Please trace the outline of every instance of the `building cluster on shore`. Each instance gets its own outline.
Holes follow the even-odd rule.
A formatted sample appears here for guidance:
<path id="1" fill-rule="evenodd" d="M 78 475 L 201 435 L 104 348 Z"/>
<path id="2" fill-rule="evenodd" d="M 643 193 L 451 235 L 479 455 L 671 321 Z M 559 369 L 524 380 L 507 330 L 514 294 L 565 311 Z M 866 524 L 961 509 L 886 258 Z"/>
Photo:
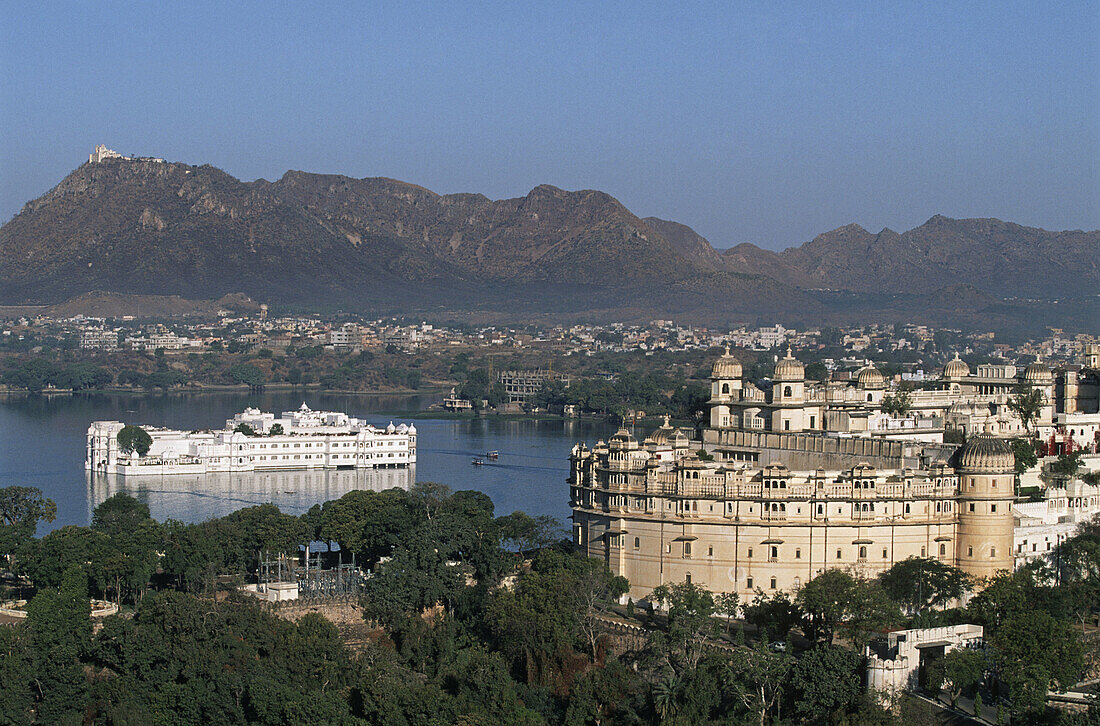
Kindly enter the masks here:
<path id="1" fill-rule="evenodd" d="M 1020 371 L 1011 366 L 983 366 L 974 374 L 958 359 L 947 362 L 939 389 L 913 392 L 909 425 L 881 425 L 879 418 L 886 386 L 880 373 L 868 367 L 847 385 L 808 385 L 802 365 L 789 351 L 776 365 L 768 391 L 741 379 L 741 365 L 727 352 L 712 365 L 709 425 L 692 432 L 664 425 L 640 440 L 623 428 L 605 442 L 575 445 L 571 455 L 570 492 L 575 546 L 630 580 L 632 598 L 643 599 L 661 584 L 688 582 L 751 599 L 755 591 L 794 590 L 829 568 L 853 568 L 866 575 L 876 574 L 909 557 L 934 557 L 980 580 L 1050 551 L 1080 523 L 1100 512 L 1100 488 L 1077 477 L 1050 482 L 1038 502 L 1019 501 L 1012 437 L 1050 437 L 1048 454 L 1080 453 L 1085 471 L 1100 469 L 1100 395 L 1094 369 L 1054 371 L 1036 362 Z M 1032 421 L 1022 422 L 1007 400 L 1011 391 L 1038 390 L 1042 399 Z M 943 422 L 952 419 L 967 437 L 963 446 L 943 442 Z"/>

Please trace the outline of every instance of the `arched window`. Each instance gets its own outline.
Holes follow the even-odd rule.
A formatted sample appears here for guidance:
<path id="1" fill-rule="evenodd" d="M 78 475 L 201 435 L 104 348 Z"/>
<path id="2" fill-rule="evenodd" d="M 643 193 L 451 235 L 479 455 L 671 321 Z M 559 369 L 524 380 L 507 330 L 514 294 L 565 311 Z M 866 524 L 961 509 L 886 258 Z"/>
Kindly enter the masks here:
<path id="1" fill-rule="evenodd" d="M 634 541 L 634 548 L 639 550 L 640 546 L 640 538 L 635 536 Z"/>
<path id="2" fill-rule="evenodd" d="M 691 585 L 692 581 L 692 577 L 690 573 L 685 574 L 685 584 Z"/>
<path id="3" fill-rule="evenodd" d="M 867 553 L 866 546 L 860 546 L 859 548 L 858 555 L 859 559 L 866 559 Z"/>
<path id="4" fill-rule="evenodd" d="M 723 383 L 722 386 L 722 394 L 728 394 L 729 392 L 729 384 L 727 383 Z"/>
<path id="5" fill-rule="evenodd" d="M 940 556 L 945 556 L 946 554 L 946 545 L 941 543 L 939 547 L 939 552 Z"/>
<path id="6" fill-rule="evenodd" d="M 784 397 L 790 397 L 793 395 L 791 386 L 785 386 L 783 390 L 783 393 Z"/>
<path id="7" fill-rule="evenodd" d="M 872 402 L 873 400 L 872 394 L 868 393 L 867 396 L 867 400 L 868 402 Z"/>

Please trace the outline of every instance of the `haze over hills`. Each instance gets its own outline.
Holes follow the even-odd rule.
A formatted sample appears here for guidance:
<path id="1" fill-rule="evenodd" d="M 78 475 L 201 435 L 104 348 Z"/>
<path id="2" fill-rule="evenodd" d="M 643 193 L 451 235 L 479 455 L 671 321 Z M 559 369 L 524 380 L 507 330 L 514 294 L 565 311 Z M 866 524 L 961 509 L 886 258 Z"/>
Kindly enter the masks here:
<path id="1" fill-rule="evenodd" d="M 950 309 L 954 298 L 942 289 L 965 284 L 997 301 L 1005 297 L 1067 298 L 1093 296 L 1100 287 L 1100 232 L 1050 232 L 994 220 L 953 220 L 937 216 L 910 232 L 873 234 L 851 224 L 778 254 L 745 244 L 720 252 L 688 226 L 651 217 L 642 220 L 607 193 L 589 190 L 570 192 L 542 184 L 520 199 L 491 200 L 479 194 L 440 195 L 415 185 L 384 178 L 363 179 L 290 171 L 277 181 L 242 182 L 213 167 L 145 160 L 108 159 L 82 165 L 0 228 L 0 304 L 54 303 L 92 291 L 209 299 L 240 291 L 257 300 L 314 307 L 525 314 L 650 316 L 671 315 L 699 322 L 752 322 L 758 319 L 830 320 L 839 317 L 903 318 L 911 313 L 947 318 L 976 312 Z"/>

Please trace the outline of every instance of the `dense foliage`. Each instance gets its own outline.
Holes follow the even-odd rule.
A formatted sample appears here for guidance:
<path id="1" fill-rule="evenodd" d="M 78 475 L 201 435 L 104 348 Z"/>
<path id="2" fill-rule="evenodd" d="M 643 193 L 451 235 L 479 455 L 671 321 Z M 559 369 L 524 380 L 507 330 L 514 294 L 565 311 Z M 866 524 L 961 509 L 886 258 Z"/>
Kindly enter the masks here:
<path id="1" fill-rule="evenodd" d="M 935 723 L 931 708 L 905 698 L 890 712 L 864 695 L 860 646 L 886 626 L 976 621 L 986 626 L 990 646 L 981 655 L 955 654 L 930 671 L 931 685 L 1001 703 L 1026 722 L 1038 717 L 1047 688 L 1071 685 L 1081 674 L 1084 653 L 1075 626 L 1100 610 L 1100 523 L 1087 526 L 1060 547 L 1051 563 L 998 577 L 963 611 L 944 610 L 964 580 L 957 571 L 923 560 L 905 561 L 874 581 L 833 569 L 808 582 L 794 598 L 761 592 L 743 608 L 747 624 L 727 619 L 740 605 L 735 597 L 714 595 L 696 584 L 668 584 L 653 593 L 661 612 L 614 605 L 629 585 L 598 560 L 582 557 L 556 541 L 553 523 L 519 513 L 497 517 L 487 496 L 423 482 L 409 491 L 354 491 L 296 518 L 266 504 L 197 524 L 152 521 L 144 504 L 122 493 L 97 506 L 90 527 L 64 527 L 33 540 L 34 525 L 53 516 L 52 504 L 28 487 L 0 490 L 11 536 L 3 540 L 10 564 L 32 582 L 26 622 L 0 628 L 0 723 L 188 724 L 192 723 L 455 724 L 866 724 Z M 372 572 L 359 603 L 367 636 L 351 639 L 327 618 L 300 610 L 292 617 L 236 593 L 236 584 L 254 575 L 261 556 L 296 555 L 309 540 L 329 542 Z M 123 608 L 92 632 L 88 596 L 112 599 Z M 609 625 L 633 622 L 633 632 Z"/>

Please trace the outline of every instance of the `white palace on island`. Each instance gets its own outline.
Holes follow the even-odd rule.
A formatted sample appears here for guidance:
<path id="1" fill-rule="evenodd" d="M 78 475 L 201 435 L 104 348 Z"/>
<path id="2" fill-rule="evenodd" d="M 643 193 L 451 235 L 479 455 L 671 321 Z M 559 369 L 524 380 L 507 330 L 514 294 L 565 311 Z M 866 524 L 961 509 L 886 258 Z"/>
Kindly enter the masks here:
<path id="1" fill-rule="evenodd" d="M 126 424 L 116 421 L 95 421 L 87 431 L 86 469 L 98 473 L 130 475 L 200 474 L 211 472 L 245 472 L 267 470 L 381 468 L 404 468 L 416 463 L 417 430 L 412 424 L 390 425 L 380 428 L 341 412 L 313 411 L 304 402 L 298 410 L 284 412 L 277 418 L 275 414 L 249 408 L 227 420 L 224 430 L 185 431 L 143 426 L 153 441 L 146 455 L 121 452 L 117 437 Z"/>

